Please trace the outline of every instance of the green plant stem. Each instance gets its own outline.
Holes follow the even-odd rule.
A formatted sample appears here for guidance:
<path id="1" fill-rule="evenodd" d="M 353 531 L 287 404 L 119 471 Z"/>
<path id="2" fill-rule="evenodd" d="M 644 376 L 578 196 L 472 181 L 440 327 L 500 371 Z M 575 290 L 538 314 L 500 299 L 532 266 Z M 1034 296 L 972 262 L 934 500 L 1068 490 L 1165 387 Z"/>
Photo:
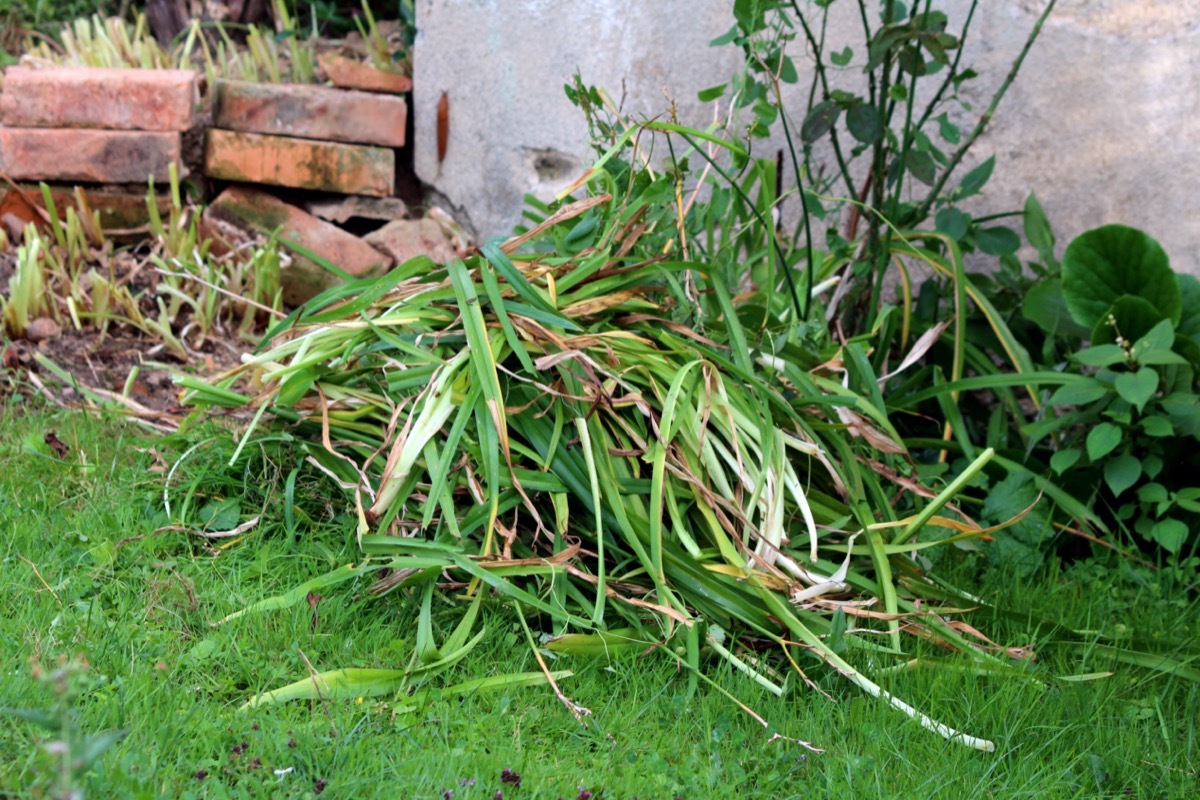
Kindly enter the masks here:
<path id="1" fill-rule="evenodd" d="M 872 292 L 872 300 L 866 312 L 865 327 L 869 329 L 873 324 L 877 310 L 877 299 L 882 288 L 882 282 L 889 258 L 889 245 L 885 237 L 880 236 L 879 213 L 869 215 L 866 255 L 876 274 L 876 280 Z M 883 209 L 886 190 L 887 155 L 888 149 L 886 136 L 882 136 L 874 145 L 871 169 L 872 181 L 872 206 L 878 213 Z M 889 120 L 889 102 L 890 74 L 892 67 L 892 53 L 889 49 L 885 54 L 880 73 L 877 101 L 877 108 L 880 119 L 886 128 Z M 894 7 L 894 0 L 886 0 L 883 8 L 885 24 L 891 19 Z"/>
<path id="2" fill-rule="evenodd" d="M 697 144 L 685 130 L 677 126 L 673 126 L 672 130 L 680 135 L 695 151 L 701 155 L 738 195 L 755 216 L 764 230 L 772 231 L 773 229 L 741 187 L 726 171 Z M 801 305 L 798 291 L 791 270 L 785 268 L 783 272 L 793 306 L 797 314 L 804 318 L 804 309 Z M 770 238 L 772 247 L 774 247 L 782 264 L 786 265 L 787 259 L 777 237 L 772 234 Z M 663 126 L 652 126 L 661 130 Z"/>
<path id="3" fill-rule="evenodd" d="M 864 42 L 867 43 L 868 47 L 873 35 L 870 25 L 864 0 L 858 0 L 858 9 L 863 28 Z M 868 71 L 868 102 L 874 106 L 877 101 L 877 93 L 876 77 L 873 71 Z"/>
<path id="4" fill-rule="evenodd" d="M 814 255 L 811 224 L 811 219 L 802 176 L 798 163 L 789 124 L 781 106 L 780 115 L 784 128 L 785 137 L 789 150 L 801 206 L 805 239 L 806 267 L 806 276 L 802 320 L 807 322 L 810 314 L 816 265 L 814 261 Z M 784 263 L 783 270 L 790 270 L 790 265 Z"/>
<path id="5" fill-rule="evenodd" d="M 903 165 L 907 164 L 907 157 L 912 147 L 914 138 L 913 133 L 918 130 L 921 126 L 913 127 L 913 118 L 918 75 L 913 74 L 909 83 L 908 92 L 908 98 L 905 104 L 905 120 L 901 150 L 899 157 L 899 164 Z M 906 171 L 903 167 L 898 172 L 890 208 L 893 212 L 899 209 L 901 203 Z M 926 0 L 923 14 L 928 14 L 931 8 L 932 0 Z M 882 288 L 881 284 L 878 288 Z"/>
<path id="6" fill-rule="evenodd" d="M 811 307 L 815 268 L 810 215 L 801 172 L 792 134 L 783 103 L 778 75 L 771 74 L 772 86 L 775 92 L 776 104 L 783 127 L 786 143 L 788 148 L 801 206 L 802 219 L 805 235 L 806 273 L 805 290 L 801 315 L 803 321 L 808 322 Z M 785 261 L 781 265 L 782 270 L 789 273 L 792 266 Z M 775 233 L 772 229 L 772 238 L 775 239 Z M 806 148 L 806 155 L 810 150 Z"/>
<path id="7" fill-rule="evenodd" d="M 823 23 L 820 43 L 814 36 L 803 11 L 800 10 L 797 0 L 790 0 L 809 46 L 813 49 L 813 59 L 815 70 L 821 83 L 823 99 L 828 100 L 831 96 L 823 59 L 824 29 Z M 851 197 L 856 194 L 854 182 L 850 173 L 848 164 L 841 149 L 836 129 L 830 131 L 832 145 L 841 176 Z M 806 148 L 806 154 L 811 152 L 811 148 Z"/>
<path id="8" fill-rule="evenodd" d="M 1058 0 L 1049 0 L 1048 4 L 1037 20 L 1019 54 L 1001 85 L 993 96 L 988 108 L 983 114 L 967 139 L 954 153 L 945 169 L 917 210 L 917 217 L 921 218 L 928 214 L 933 204 L 941 194 L 947 182 L 960 162 L 977 139 L 981 136 L 1008 90 L 1014 82 L 1025 59 L 1039 36 L 1045 21 L 1055 6 Z"/>
<path id="9" fill-rule="evenodd" d="M 959 45 L 946 78 L 942 83 L 922 114 L 917 124 L 918 129 L 923 128 L 941 102 L 943 96 L 958 74 L 958 69 L 964 50 L 964 45 L 970 29 L 975 12 L 978 6 L 978 0 L 972 0 L 967 16 L 959 36 Z"/>

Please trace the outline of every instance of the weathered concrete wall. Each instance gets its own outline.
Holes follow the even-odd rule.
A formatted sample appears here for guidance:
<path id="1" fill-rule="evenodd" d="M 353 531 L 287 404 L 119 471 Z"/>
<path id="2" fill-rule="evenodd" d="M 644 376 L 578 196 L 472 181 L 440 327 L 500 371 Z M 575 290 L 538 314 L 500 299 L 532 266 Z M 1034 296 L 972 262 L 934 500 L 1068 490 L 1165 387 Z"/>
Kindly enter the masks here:
<path id="1" fill-rule="evenodd" d="M 697 90 L 726 81 L 739 67 L 740 52 L 706 45 L 732 25 L 731 0 L 663 0 L 653 3 L 614 3 L 607 0 L 419 0 L 414 95 L 416 165 L 419 176 L 465 214 L 470 226 L 481 236 L 504 234 L 519 220 L 524 192 L 547 198 L 578 175 L 589 160 L 584 118 L 565 98 L 562 88 L 578 68 L 587 83 L 604 87 L 629 112 L 651 116 L 664 112 L 673 97 L 682 122 L 704 126 L 714 112 L 695 100 Z M 1163 242 L 1178 269 L 1200 273 L 1200 27 L 1200 0 L 1060 0 L 1021 74 L 971 158 L 997 157 L 996 172 L 976 210 L 1019 209 L 1029 191 L 1036 191 L 1062 241 L 1092 226 L 1118 221 L 1144 228 Z M 1046 0 L 986 0 L 979 4 L 965 57 L 983 75 L 965 93 L 979 113 L 1017 55 Z M 444 161 L 437 160 L 437 105 L 444 91 L 449 102 L 449 134 Z M 852 17 L 835 20 L 828 40 L 858 43 L 859 32 Z M 953 27 L 961 26 L 969 0 L 944 0 Z M 794 121 L 803 113 L 802 97 L 790 101 Z"/>
<path id="2" fill-rule="evenodd" d="M 620 3 L 603 0 L 556 2 L 550 0 L 418 0 L 417 11 L 419 31 L 414 60 L 415 155 L 417 174 L 465 214 L 471 228 L 481 236 L 507 234 L 518 220 L 526 191 L 547 199 L 582 173 L 588 162 L 587 129 L 583 115 L 567 100 L 562 88 L 579 69 L 588 84 L 603 87 L 630 113 L 655 116 L 667 108 L 664 91 L 679 101 L 681 118 L 697 123 L 712 115 L 695 100 L 697 90 L 726 81 L 737 67 L 738 54 L 730 48 L 715 50 L 707 44 L 732 26 L 731 5 L 723 0 L 658 0 L 652 3 Z M 449 136 L 443 163 L 437 159 L 437 107 L 444 91 L 449 104 Z"/>
<path id="3" fill-rule="evenodd" d="M 1062 241 L 1090 227 L 1115 221 L 1140 227 L 1161 240 L 1177 270 L 1200 273 L 1200 83 L 1200 0 L 1060 0 L 988 133 L 979 143 L 978 155 L 997 154 L 996 182 L 988 194 L 995 207 L 1016 206 L 1030 190 L 1037 191 Z M 987 3 L 970 56 L 994 86 L 1044 3 L 1036 0 Z"/>

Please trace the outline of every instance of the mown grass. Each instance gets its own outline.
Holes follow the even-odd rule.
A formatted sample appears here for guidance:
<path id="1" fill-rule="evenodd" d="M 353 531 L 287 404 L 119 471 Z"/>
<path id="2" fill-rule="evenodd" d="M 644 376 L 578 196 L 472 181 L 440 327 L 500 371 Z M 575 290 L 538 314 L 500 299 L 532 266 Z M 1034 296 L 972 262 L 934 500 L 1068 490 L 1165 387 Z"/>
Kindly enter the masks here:
<path id="1" fill-rule="evenodd" d="M 427 698 L 407 713 L 386 701 L 296 703 L 238 712 L 251 695 L 306 676 L 308 668 L 402 667 L 412 648 L 418 606 L 397 592 L 382 599 L 366 598 L 365 585 L 332 586 L 316 604 L 211 624 L 231 612 L 358 558 L 341 492 L 325 482 L 298 480 L 294 528 L 283 523 L 283 480 L 293 466 L 258 458 L 238 477 L 218 468 L 235 447 L 227 435 L 186 461 L 174 477 L 176 510 L 189 489 L 200 505 L 240 499 L 243 519 L 265 504 L 264 525 L 244 539 L 208 542 L 181 531 L 154 532 L 167 524 L 155 451 L 172 464 L 178 452 L 116 421 L 8 403 L 0 421 L 0 707 L 53 709 L 57 700 L 31 667 L 78 655 L 89 664 L 74 705 L 83 731 L 129 731 L 81 782 L 89 797 L 254 797 L 455 798 L 596 798 L 1031 797 L 1192 797 L 1200 788 L 1200 756 L 1195 742 L 1200 686 L 1104 661 L 1092 653 L 1043 652 L 1024 677 L 977 675 L 953 661 L 882 678 L 884 686 L 934 716 L 998 743 L 991 755 L 946 742 L 810 663 L 807 668 L 836 703 L 802 687 L 777 700 L 715 660 L 708 662 L 716 681 L 768 719 L 773 730 L 825 749 L 821 755 L 775 739 L 721 693 L 706 686 L 688 703 L 684 678 L 661 653 L 609 662 L 561 658 L 553 667 L 575 671 L 562 690 L 594 713 L 582 727 L 545 687 Z M 1052 616 L 1078 628 L 1134 634 L 1170 646 L 1200 639 L 1196 597 L 1162 575 L 1093 564 L 1020 584 L 996 573 L 981 578 L 988 601 L 1035 616 L 997 619 L 979 612 L 968 620 L 1003 644 L 1024 646 L 1047 634 L 1032 618 Z M 10 717 L 0 727 L 0 797 L 50 796 L 43 730 Z M 515 617 L 499 606 L 487 609 L 488 637 L 436 687 L 489 675 L 538 670 Z M 1110 679 L 1063 683 L 1056 676 L 1113 671 Z M 52 430 L 68 449 L 61 459 L 43 443 Z M 964 580 L 974 565 L 965 562 L 946 566 Z M 520 774 L 520 786 L 501 780 L 504 769 Z"/>

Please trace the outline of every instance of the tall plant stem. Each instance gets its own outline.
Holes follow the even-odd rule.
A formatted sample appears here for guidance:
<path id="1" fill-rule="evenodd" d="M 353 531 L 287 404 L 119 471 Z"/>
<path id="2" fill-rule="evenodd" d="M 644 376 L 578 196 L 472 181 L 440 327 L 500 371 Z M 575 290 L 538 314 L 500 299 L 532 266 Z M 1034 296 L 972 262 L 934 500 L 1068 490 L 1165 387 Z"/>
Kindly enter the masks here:
<path id="1" fill-rule="evenodd" d="M 771 84 L 775 94 L 776 105 L 783 127 L 785 139 L 789 152 L 800 203 L 805 237 L 806 269 L 805 290 L 801 315 L 802 321 L 808 321 L 811 306 L 815 267 L 810 215 L 804 187 L 803 175 L 801 171 L 788 118 L 783 103 L 779 74 L 767 72 L 771 75 Z M 781 265 L 781 270 L 790 271 L 791 266 L 785 260 Z M 774 230 L 771 236 L 775 237 Z"/>
<path id="2" fill-rule="evenodd" d="M 811 306 L 816 266 L 814 262 L 814 255 L 810 215 L 803 181 L 803 177 L 798 164 L 791 131 L 781 105 L 780 116 L 783 123 L 785 136 L 789 149 L 797 186 L 797 192 L 800 200 L 805 236 L 806 264 L 806 272 L 805 289 L 802 316 L 803 321 L 808 321 Z M 786 263 L 782 265 L 784 270 L 790 270 L 790 266 Z"/>
<path id="3" fill-rule="evenodd" d="M 948 180 L 967 152 L 984 131 L 1011 85 L 1015 80 L 1026 57 L 1039 36 L 1045 21 L 1055 6 L 1058 0 L 1050 0 L 1032 29 L 1023 47 L 1002 84 L 993 96 L 988 108 L 983 114 L 967 139 L 954 153 L 949 163 L 917 211 L 917 218 L 924 218 L 940 196 Z"/>
<path id="4" fill-rule="evenodd" d="M 886 190 L 888 140 L 885 135 L 874 145 L 871 169 L 872 179 L 872 206 L 877 211 L 883 210 Z M 887 239 L 880 236 L 880 223 L 878 214 L 872 214 L 868 222 L 866 255 L 877 275 L 881 277 L 886 268 L 889 257 L 889 245 Z M 889 118 L 889 103 L 890 75 L 893 63 L 893 55 L 890 50 L 885 53 L 880 72 L 877 100 L 879 118 L 887 125 Z M 873 324 L 876 311 L 878 291 L 872 286 L 872 300 L 866 314 L 866 327 L 870 328 Z M 894 9 L 895 0 L 887 0 L 884 4 L 884 25 L 890 23 Z M 882 286 L 881 280 L 876 280 L 876 286 Z"/>
<path id="5" fill-rule="evenodd" d="M 906 162 L 914 141 L 913 130 L 919 130 L 920 125 L 914 128 L 913 121 L 918 75 L 911 76 L 907 93 L 909 98 L 905 104 L 905 120 L 901 150 L 899 156 L 899 163 L 903 166 Z M 904 179 L 906 170 L 902 169 L 898 171 L 895 187 L 892 194 L 891 211 L 899 208 L 905 183 Z M 932 0 L 926 0 L 923 14 L 928 14 L 932 4 Z"/>
<path id="6" fill-rule="evenodd" d="M 787 257 L 774 232 L 774 228 L 761 214 L 754 203 L 736 181 L 704 150 L 682 129 L 675 130 L 701 157 L 705 159 L 746 205 L 764 229 L 772 231 L 770 240 L 783 267 L 782 271 L 787 284 L 794 311 L 801 318 L 805 318 L 805 310 L 801 304 L 798 291 L 791 270 L 787 268 Z"/>
<path id="7" fill-rule="evenodd" d="M 916 126 L 920 130 L 930 118 L 940 103 L 947 90 L 959 73 L 958 68 L 965 49 L 965 42 L 968 36 L 973 19 L 978 6 L 978 0 L 973 0 L 968 11 L 966 19 L 959 35 L 959 45 L 946 77 L 925 109 Z"/>
<path id="8" fill-rule="evenodd" d="M 824 23 L 822 27 L 822 38 L 819 42 L 815 37 L 804 13 L 799 7 L 797 0 L 791 0 L 791 4 L 806 38 L 808 45 L 812 48 L 814 68 L 820 81 L 823 99 L 828 100 L 831 96 L 823 56 Z M 842 151 L 836 129 L 832 129 L 830 133 L 830 138 L 841 177 L 845 183 L 849 193 L 852 197 L 855 192 L 855 186 L 849 170 L 848 164 Z"/>
<path id="9" fill-rule="evenodd" d="M 868 46 L 873 36 L 868 17 L 866 7 L 864 0 L 858 0 L 858 6 L 859 14 L 863 29 L 863 40 Z M 872 70 L 867 72 L 868 82 L 868 102 L 873 105 L 877 103 L 875 74 Z"/>

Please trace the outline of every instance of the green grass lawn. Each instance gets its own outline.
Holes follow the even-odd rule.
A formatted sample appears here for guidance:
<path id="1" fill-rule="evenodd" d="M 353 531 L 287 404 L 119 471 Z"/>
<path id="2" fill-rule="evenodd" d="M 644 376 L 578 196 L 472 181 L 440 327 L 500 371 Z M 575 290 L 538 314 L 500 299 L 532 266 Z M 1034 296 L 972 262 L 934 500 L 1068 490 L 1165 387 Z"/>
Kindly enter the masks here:
<path id="1" fill-rule="evenodd" d="M 84 733 L 127 732 L 77 784 L 91 797 L 627 798 L 1120 797 L 1200 797 L 1200 756 L 1196 741 L 1200 686 L 1103 660 L 1096 653 L 1046 650 L 1024 675 L 982 676 L 955 660 L 880 678 L 885 688 L 937 718 L 998 745 L 990 755 L 946 742 L 811 662 L 806 668 L 833 701 L 799 684 L 780 700 L 713 659 L 711 677 L 769 721 L 769 732 L 719 691 L 705 686 L 688 702 L 686 679 L 660 654 L 606 661 L 561 657 L 552 668 L 573 670 L 562 691 L 594 713 L 580 725 L 546 686 L 465 695 L 427 695 L 414 705 L 377 699 L 295 703 L 238 711 L 252 695 L 307 676 L 308 668 L 405 667 L 415 638 L 417 604 L 399 592 L 374 600 L 363 585 L 330 586 L 318 602 L 212 625 L 227 614 L 358 558 L 343 494 L 330 484 L 300 480 L 290 527 L 281 509 L 290 465 L 258 459 L 256 468 L 232 477 L 217 467 L 234 449 L 226 437 L 194 452 L 172 476 L 176 512 L 190 492 L 193 516 L 249 518 L 265 505 L 263 524 L 244 538 L 209 541 L 181 531 L 154 531 L 171 523 L 162 505 L 164 474 L 180 453 L 118 422 L 11 404 L 0 412 L 0 707 L 62 711 L 52 674 L 60 659 L 83 658 L 88 669 L 70 684 L 75 726 Z M 1049 634 L 1023 614 L 1053 616 L 1077 628 L 1126 633 L 1172 646 L 1194 646 L 1200 634 L 1196 595 L 1148 572 L 1092 566 L 1022 584 L 991 574 L 975 589 L 999 606 L 1024 612 L 1006 620 L 978 612 L 968 620 L 1003 645 L 1025 645 Z M 11 715 L 0 726 L 0 797 L 55 796 L 54 757 L 41 746 L 55 736 Z M 515 617 L 499 606 L 486 610 L 487 638 L 467 659 L 423 689 L 538 668 Z M 1070 683 L 1058 677 L 1110 671 L 1106 679 Z M 819 754 L 769 735 L 775 731 L 824 749 Z M 66 446 L 61 457 L 44 443 L 50 431 Z M 972 565 L 957 564 L 960 582 Z"/>

